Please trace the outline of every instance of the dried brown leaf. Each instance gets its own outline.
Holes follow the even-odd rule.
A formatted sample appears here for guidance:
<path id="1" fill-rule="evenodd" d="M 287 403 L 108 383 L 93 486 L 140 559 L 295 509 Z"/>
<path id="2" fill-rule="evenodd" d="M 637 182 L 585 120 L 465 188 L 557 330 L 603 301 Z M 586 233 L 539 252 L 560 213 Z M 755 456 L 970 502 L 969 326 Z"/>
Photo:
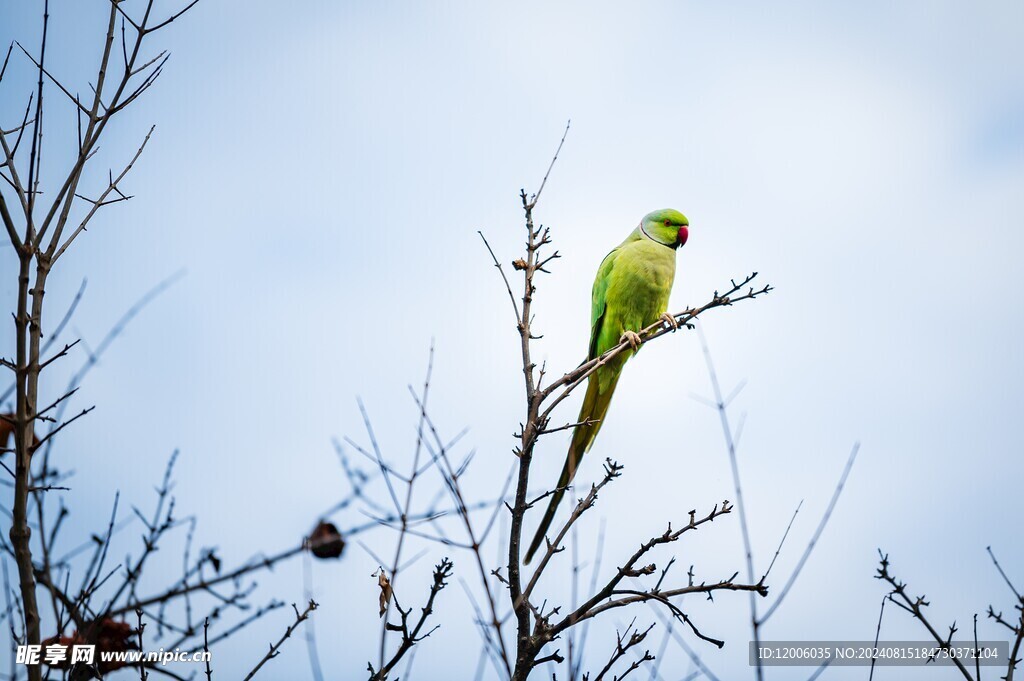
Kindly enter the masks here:
<path id="1" fill-rule="evenodd" d="M 379 616 L 383 617 L 387 609 L 389 603 L 392 597 L 392 588 L 389 579 L 382 568 L 378 575 L 378 584 L 380 589 L 379 604 Z"/>

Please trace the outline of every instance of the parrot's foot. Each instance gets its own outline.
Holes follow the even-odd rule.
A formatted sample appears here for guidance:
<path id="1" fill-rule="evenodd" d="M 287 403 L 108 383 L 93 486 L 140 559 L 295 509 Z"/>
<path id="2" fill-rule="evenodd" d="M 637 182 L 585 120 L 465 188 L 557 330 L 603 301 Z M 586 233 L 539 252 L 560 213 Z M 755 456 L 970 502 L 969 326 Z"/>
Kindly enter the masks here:
<path id="1" fill-rule="evenodd" d="M 679 324 L 672 315 L 666 312 L 660 315 L 659 320 L 666 323 L 673 331 L 678 330 Z"/>
<path id="2" fill-rule="evenodd" d="M 640 336 L 635 332 L 628 330 L 622 334 L 619 342 L 628 341 L 634 352 L 638 349 L 642 342 Z"/>

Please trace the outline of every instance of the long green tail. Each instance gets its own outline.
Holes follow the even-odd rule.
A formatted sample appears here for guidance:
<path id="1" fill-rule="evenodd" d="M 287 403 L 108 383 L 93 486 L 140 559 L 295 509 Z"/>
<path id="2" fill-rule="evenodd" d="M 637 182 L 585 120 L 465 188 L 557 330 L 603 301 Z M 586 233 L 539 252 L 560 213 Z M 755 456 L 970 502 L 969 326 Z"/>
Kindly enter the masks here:
<path id="1" fill-rule="evenodd" d="M 528 564 L 542 543 L 565 492 L 567 486 L 572 482 L 583 456 L 591 447 L 604 421 L 620 373 L 621 367 L 615 367 L 612 377 L 604 376 L 606 384 L 604 392 L 599 389 L 601 381 L 597 375 L 602 371 L 610 371 L 609 367 L 596 372 L 590 376 L 586 393 L 577 422 L 582 423 L 589 420 L 597 422 L 587 425 L 580 425 L 575 427 L 564 466 L 556 488 L 551 497 L 547 508 L 525 557 L 524 563 Z"/>

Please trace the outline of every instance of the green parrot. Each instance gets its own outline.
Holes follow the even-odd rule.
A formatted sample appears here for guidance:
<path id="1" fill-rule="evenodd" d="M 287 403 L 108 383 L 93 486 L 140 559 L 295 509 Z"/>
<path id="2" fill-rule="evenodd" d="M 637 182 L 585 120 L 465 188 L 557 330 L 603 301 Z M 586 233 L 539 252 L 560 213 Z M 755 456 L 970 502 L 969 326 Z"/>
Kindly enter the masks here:
<path id="1" fill-rule="evenodd" d="M 588 359 L 594 359 L 624 341 L 628 341 L 633 348 L 617 355 L 589 376 L 587 389 L 560 478 L 525 558 L 527 564 L 542 543 L 566 488 L 572 481 L 582 457 L 591 448 L 604 420 L 621 371 L 629 357 L 636 353 L 640 344 L 638 332 L 660 319 L 673 327 L 677 326 L 673 317 L 666 312 L 675 272 L 676 251 L 688 238 L 688 219 L 677 210 L 665 209 L 649 213 L 621 244 L 610 252 L 600 264 L 592 290 L 591 332 Z"/>

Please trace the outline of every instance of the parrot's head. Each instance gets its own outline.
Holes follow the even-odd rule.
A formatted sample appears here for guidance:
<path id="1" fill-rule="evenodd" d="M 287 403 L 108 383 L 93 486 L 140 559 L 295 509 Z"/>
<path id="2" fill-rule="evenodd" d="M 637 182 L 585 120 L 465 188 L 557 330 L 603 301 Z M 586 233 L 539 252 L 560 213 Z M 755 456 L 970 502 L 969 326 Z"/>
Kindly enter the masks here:
<path id="1" fill-rule="evenodd" d="M 686 243 L 688 236 L 688 219 L 679 211 L 672 209 L 663 209 L 646 214 L 641 223 L 641 228 L 646 237 L 672 248 L 678 248 Z"/>

